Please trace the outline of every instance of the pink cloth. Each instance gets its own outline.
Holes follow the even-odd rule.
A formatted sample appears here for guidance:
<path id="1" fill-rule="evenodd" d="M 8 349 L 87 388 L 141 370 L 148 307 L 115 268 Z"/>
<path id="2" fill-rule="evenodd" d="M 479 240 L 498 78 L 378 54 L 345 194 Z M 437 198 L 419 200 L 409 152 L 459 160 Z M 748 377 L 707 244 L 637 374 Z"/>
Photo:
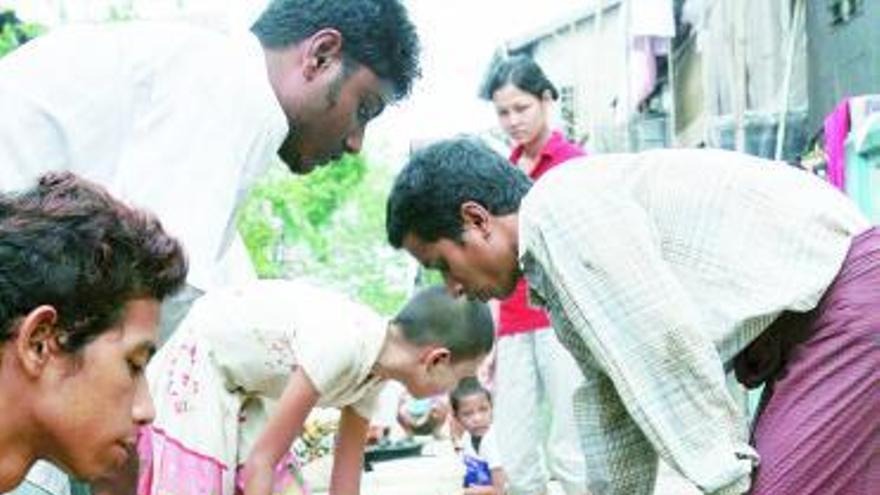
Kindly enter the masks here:
<path id="1" fill-rule="evenodd" d="M 850 129 L 849 100 L 844 98 L 826 118 L 824 123 L 825 150 L 827 157 L 827 180 L 839 190 L 845 191 L 845 141 Z"/>
<path id="2" fill-rule="evenodd" d="M 142 495 L 153 493 L 160 493 L 166 495 L 232 495 L 243 493 L 244 483 L 239 469 L 236 470 L 235 481 L 236 489 L 234 494 L 223 494 L 223 475 L 229 468 L 217 459 L 194 452 L 168 436 L 162 431 L 153 427 L 145 427 L 140 430 L 137 448 L 140 464 L 137 494 Z M 310 495 L 303 480 L 292 473 L 290 468 L 299 469 L 299 464 L 290 452 L 275 467 L 273 494 L 293 495 L 295 494 Z M 304 489 L 300 492 L 293 491 L 294 482 Z M 155 459 L 161 459 L 162 466 L 154 466 Z M 155 456 L 155 450 L 161 450 L 161 455 Z M 163 486 L 152 486 L 159 482 Z"/>
<path id="3" fill-rule="evenodd" d="M 140 429 L 137 448 L 140 462 L 137 494 L 142 495 L 153 493 L 167 493 L 171 495 L 228 495 L 223 493 L 223 474 L 229 468 L 216 459 L 193 452 L 165 435 L 163 431 L 148 426 Z M 153 487 L 154 483 L 163 483 L 162 487 Z M 154 466 L 160 459 L 162 466 Z M 154 473 L 158 469 L 160 477 Z"/>

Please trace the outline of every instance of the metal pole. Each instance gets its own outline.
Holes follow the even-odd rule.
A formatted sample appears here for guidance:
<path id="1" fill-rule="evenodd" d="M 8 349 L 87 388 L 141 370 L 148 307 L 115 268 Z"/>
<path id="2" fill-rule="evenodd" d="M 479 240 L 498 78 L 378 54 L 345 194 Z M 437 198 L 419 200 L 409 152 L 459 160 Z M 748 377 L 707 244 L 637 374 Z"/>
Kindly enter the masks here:
<path id="1" fill-rule="evenodd" d="M 622 0 L 621 4 L 623 20 L 623 43 L 625 58 L 625 82 L 623 107 L 624 129 L 624 151 L 628 152 L 631 150 L 630 119 L 630 100 L 631 102 L 630 79 L 631 75 L 630 70 L 631 63 L 630 48 L 630 2 L 627 0 Z"/>
<path id="2" fill-rule="evenodd" d="M 797 38 L 802 29 L 802 26 L 805 15 L 805 2 L 802 0 L 795 0 L 793 18 L 789 30 L 786 65 L 782 89 L 782 97 L 781 106 L 778 118 L 777 128 L 776 143 L 774 157 L 777 161 L 782 158 L 782 154 L 787 122 L 787 116 L 791 86 L 791 81 L 793 69 L 793 62 Z"/>
<path id="3" fill-rule="evenodd" d="M 677 112 L 676 108 L 675 65 L 675 51 L 673 45 L 674 38 L 669 40 L 669 49 L 667 57 L 667 76 L 670 98 L 670 108 L 668 114 L 668 139 L 669 147 L 676 147 L 676 126 Z"/>
<path id="4" fill-rule="evenodd" d="M 738 0 L 727 0 L 733 2 L 731 19 L 734 36 L 733 56 L 735 85 L 733 97 L 735 120 L 735 149 L 741 152 L 745 150 L 745 117 L 747 97 L 746 76 L 745 32 L 746 10 L 746 2 Z"/>
<path id="5" fill-rule="evenodd" d="M 599 114 L 596 103 L 601 100 L 596 96 L 599 92 L 598 88 L 603 87 L 600 83 L 600 71 L 596 69 L 601 66 L 601 48 L 603 44 L 601 40 L 605 1 L 603 0 L 597 0 L 594 25 L 593 36 L 593 41 L 595 46 L 591 76 L 593 94 L 588 98 L 590 111 L 589 132 L 589 139 L 591 147 L 595 152 L 598 141 L 596 135 L 597 129 L 596 121 Z"/>

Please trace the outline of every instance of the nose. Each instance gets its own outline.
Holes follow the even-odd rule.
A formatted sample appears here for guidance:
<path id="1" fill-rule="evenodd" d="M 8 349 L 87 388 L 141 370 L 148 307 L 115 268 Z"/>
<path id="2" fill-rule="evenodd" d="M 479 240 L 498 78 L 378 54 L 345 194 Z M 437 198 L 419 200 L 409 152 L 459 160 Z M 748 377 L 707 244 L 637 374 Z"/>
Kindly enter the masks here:
<path id="1" fill-rule="evenodd" d="M 362 147 L 365 130 L 365 126 L 358 126 L 356 130 L 351 133 L 346 137 L 345 142 L 346 151 L 350 153 L 359 153 Z"/>
<path id="2" fill-rule="evenodd" d="M 132 407 L 132 416 L 135 423 L 139 425 L 145 425 L 151 423 L 155 416 L 155 411 L 153 403 L 145 377 L 141 376 L 138 382 Z"/>
<path id="3" fill-rule="evenodd" d="M 507 114 L 499 119 L 501 127 L 508 132 L 512 131 L 515 124 L 512 117 Z"/>
<path id="4" fill-rule="evenodd" d="M 511 127 L 513 127 L 517 126 L 521 124 L 523 120 L 523 115 L 517 112 L 511 112 L 511 113 L 508 118 L 508 122 Z"/>

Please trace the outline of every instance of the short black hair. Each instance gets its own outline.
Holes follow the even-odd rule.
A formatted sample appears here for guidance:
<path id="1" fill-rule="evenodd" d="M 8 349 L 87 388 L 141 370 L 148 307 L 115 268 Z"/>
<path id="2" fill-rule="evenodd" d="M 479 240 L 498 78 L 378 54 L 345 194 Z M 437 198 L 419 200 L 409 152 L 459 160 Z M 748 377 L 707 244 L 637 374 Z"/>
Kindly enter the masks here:
<path id="1" fill-rule="evenodd" d="M 454 390 L 449 394 L 450 404 L 454 415 L 458 417 L 460 402 L 465 398 L 473 395 L 484 394 L 491 404 L 492 399 L 491 394 L 480 382 L 476 377 L 466 377 L 461 379 Z"/>
<path id="2" fill-rule="evenodd" d="M 66 352 L 75 352 L 117 323 L 127 302 L 140 297 L 162 299 L 183 285 L 188 269 L 182 246 L 164 231 L 156 218 L 147 212 L 131 208 L 109 195 L 104 189 L 69 172 L 54 172 L 42 176 L 35 187 L 21 193 L 0 193 L 0 343 L 14 338 L 17 321 L 42 304 L 56 308 L 58 318 L 59 343 Z"/>
<path id="3" fill-rule="evenodd" d="M 506 58 L 493 60 L 487 75 L 480 89 L 479 94 L 482 99 L 491 101 L 495 92 L 504 86 L 509 84 L 540 99 L 544 96 L 545 92 L 549 92 L 553 100 L 558 99 L 558 90 L 547 77 L 539 65 L 532 59 L 524 55 L 516 55 Z"/>
<path id="4" fill-rule="evenodd" d="M 251 29 L 265 48 L 280 48 L 296 44 L 324 28 L 333 28 L 341 33 L 343 40 L 343 51 L 346 56 L 369 68 L 381 79 L 390 81 L 393 85 L 395 99 L 402 99 L 410 93 L 414 80 L 420 76 L 419 58 L 420 46 L 417 34 L 405 8 L 398 0 L 272 0 Z"/>
<path id="5" fill-rule="evenodd" d="M 410 299 L 392 321 L 400 330 L 407 341 L 420 346 L 433 344 L 445 347 L 450 350 L 454 362 L 481 357 L 491 350 L 494 340 L 494 324 L 490 309 L 485 303 L 463 297 L 453 297 L 441 286 L 431 286 L 420 290 Z"/>
<path id="6" fill-rule="evenodd" d="M 522 199 L 531 187 L 532 181 L 520 170 L 512 165 L 502 156 L 475 138 L 461 137 L 438 142 L 414 153 L 396 178 L 386 205 L 386 229 L 389 243 L 396 248 L 400 248 L 406 235 L 412 233 L 424 242 L 433 242 L 441 238 L 461 241 L 462 219 L 459 211 L 462 204 L 468 201 L 477 202 L 494 215 L 504 215 L 518 211 Z"/>

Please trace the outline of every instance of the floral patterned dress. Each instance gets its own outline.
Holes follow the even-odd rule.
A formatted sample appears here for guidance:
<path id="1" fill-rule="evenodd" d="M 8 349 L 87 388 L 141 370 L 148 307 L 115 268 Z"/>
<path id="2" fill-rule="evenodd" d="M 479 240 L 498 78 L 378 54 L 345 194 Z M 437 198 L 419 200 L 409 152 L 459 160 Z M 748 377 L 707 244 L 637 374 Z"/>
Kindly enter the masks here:
<path id="1" fill-rule="evenodd" d="M 239 469 L 266 422 L 292 371 L 301 366 L 320 393 L 318 407 L 351 407 L 367 420 L 374 413 L 383 383 L 370 374 L 386 336 L 386 322 L 373 311 L 342 296 L 298 281 L 258 281 L 242 287 L 210 293 L 198 300 L 182 324 L 149 365 L 147 373 L 157 415 L 152 425 L 142 429 L 138 447 L 141 464 L 138 495 L 232 495 L 242 490 Z M 276 493 L 290 493 L 296 471 L 294 457 L 290 455 L 276 468 Z"/>

